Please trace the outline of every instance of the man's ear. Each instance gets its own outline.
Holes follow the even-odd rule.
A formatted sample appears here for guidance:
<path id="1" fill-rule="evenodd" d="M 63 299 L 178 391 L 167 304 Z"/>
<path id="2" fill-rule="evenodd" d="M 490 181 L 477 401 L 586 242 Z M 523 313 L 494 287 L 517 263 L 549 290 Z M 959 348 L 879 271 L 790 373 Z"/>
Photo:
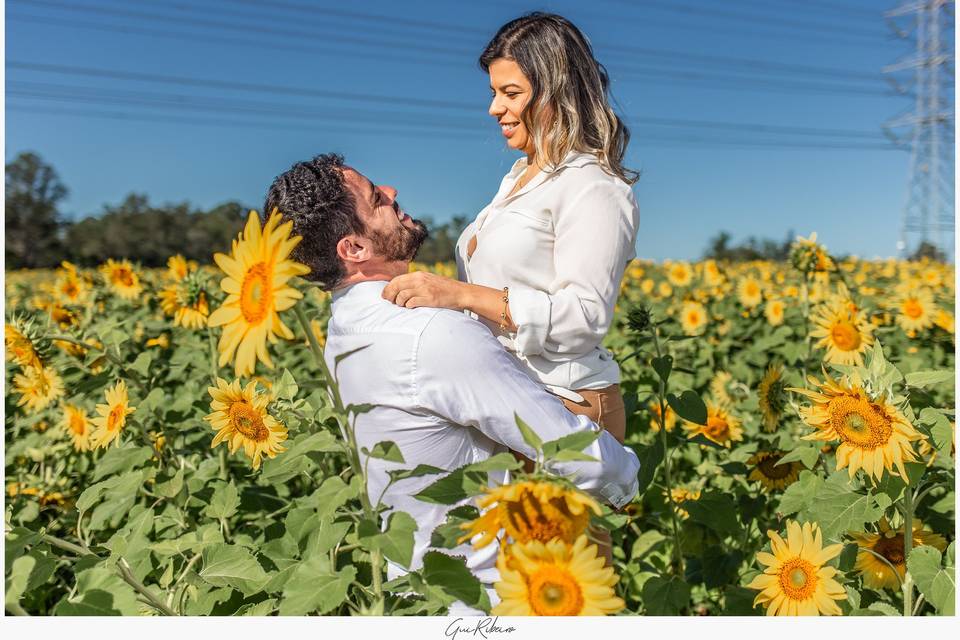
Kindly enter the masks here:
<path id="1" fill-rule="evenodd" d="M 338 241 L 336 248 L 338 257 L 345 262 L 361 263 L 370 259 L 373 255 L 371 242 L 367 238 L 354 234 L 349 234 Z"/>

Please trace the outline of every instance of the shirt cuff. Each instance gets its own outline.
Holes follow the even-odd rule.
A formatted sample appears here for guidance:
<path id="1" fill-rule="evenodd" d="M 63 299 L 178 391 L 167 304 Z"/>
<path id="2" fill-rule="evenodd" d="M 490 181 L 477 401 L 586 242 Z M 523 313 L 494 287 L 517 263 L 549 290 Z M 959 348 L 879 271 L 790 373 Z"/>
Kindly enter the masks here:
<path id="1" fill-rule="evenodd" d="M 551 301 L 549 295 L 542 291 L 524 287 L 511 287 L 508 295 L 510 312 L 513 323 L 517 326 L 516 345 L 517 352 L 525 356 L 536 355 L 543 353 L 550 326 Z"/>

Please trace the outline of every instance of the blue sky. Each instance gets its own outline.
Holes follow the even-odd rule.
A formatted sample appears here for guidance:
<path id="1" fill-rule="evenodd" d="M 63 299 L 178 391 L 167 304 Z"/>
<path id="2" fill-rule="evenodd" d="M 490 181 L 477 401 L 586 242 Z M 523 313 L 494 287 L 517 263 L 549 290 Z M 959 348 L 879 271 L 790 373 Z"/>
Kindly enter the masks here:
<path id="1" fill-rule="evenodd" d="M 5 157 L 33 149 L 54 166 L 71 192 L 61 209 L 72 218 L 94 214 L 133 191 L 147 193 L 153 203 L 189 201 L 205 209 L 231 199 L 258 208 L 273 177 L 297 161 L 333 150 L 376 181 L 397 187 L 401 204 L 413 215 L 443 220 L 459 213 L 472 219 L 494 194 L 501 178 L 516 158 L 488 113 L 488 77 L 477 68 L 476 57 L 501 24 L 531 9 L 551 10 L 569 18 L 593 41 L 597 57 L 610 72 L 614 96 L 633 133 L 625 164 L 644 173 L 635 188 L 641 212 L 637 251 L 642 259 L 697 258 L 717 231 L 728 230 L 737 242 L 750 235 L 782 239 L 789 229 L 804 235 L 815 230 L 831 251 L 868 257 L 895 255 L 906 185 L 909 153 L 885 147 L 880 124 L 910 108 L 911 99 L 891 93 L 879 69 L 909 54 L 911 43 L 893 38 L 881 15 L 892 3 L 867 0 L 818 1 L 694 0 L 511 2 L 311 2 L 307 0 L 140 0 L 7 0 L 6 5 L 7 112 Z"/>

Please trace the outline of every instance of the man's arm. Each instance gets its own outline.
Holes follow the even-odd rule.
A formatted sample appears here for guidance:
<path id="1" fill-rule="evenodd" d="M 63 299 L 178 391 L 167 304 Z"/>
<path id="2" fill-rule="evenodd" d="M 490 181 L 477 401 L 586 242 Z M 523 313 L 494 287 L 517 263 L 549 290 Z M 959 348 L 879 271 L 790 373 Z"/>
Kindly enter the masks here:
<path id="1" fill-rule="evenodd" d="M 588 418 L 570 413 L 558 398 L 550 394 L 528 376 L 516 359 L 506 351 L 485 326 L 463 315 L 441 312 L 434 317 L 421 336 L 417 354 L 417 396 L 422 407 L 455 423 L 476 428 L 492 439 L 532 459 L 536 457 L 534 450 L 524 442 L 515 421 L 514 414 L 518 415 L 546 442 L 579 431 L 601 429 Z M 547 467 L 551 472 L 568 478 L 583 490 L 620 508 L 634 497 L 638 488 L 639 461 L 632 450 L 620 444 L 608 433 L 602 431 L 600 437 L 582 451 L 600 462 L 575 461 L 553 463 Z"/>

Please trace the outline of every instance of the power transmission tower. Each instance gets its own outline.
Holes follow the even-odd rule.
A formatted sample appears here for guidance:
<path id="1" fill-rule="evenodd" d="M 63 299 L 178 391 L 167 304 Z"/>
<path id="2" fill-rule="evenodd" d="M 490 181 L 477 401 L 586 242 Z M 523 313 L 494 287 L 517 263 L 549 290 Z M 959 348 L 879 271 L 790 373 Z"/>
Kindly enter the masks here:
<path id="1" fill-rule="evenodd" d="M 951 260 L 954 253 L 953 233 L 955 216 L 954 197 L 954 104 L 952 100 L 954 71 L 953 42 L 953 0 L 916 0 L 906 2 L 884 14 L 889 24 L 898 37 L 916 40 L 916 51 L 901 61 L 883 68 L 894 88 L 903 95 L 912 95 L 915 101 L 912 109 L 883 124 L 884 131 L 894 142 L 910 149 L 909 175 L 897 249 L 901 259 L 907 254 L 912 240 L 918 240 L 917 245 L 934 245 Z M 910 22 L 905 29 L 900 24 L 906 17 Z M 913 72 L 902 81 L 903 72 Z"/>

